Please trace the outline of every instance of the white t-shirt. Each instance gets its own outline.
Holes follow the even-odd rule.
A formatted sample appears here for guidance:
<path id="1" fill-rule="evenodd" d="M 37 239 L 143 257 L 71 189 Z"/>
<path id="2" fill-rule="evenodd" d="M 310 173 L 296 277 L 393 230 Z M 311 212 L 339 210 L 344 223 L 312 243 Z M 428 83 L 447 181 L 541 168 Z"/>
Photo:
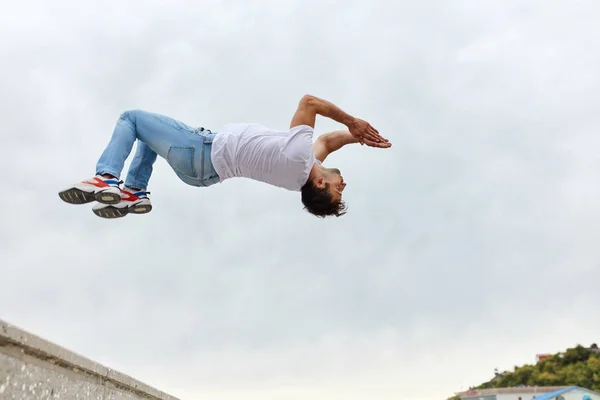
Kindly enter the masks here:
<path id="1" fill-rule="evenodd" d="M 310 172 L 316 160 L 313 150 L 313 128 L 306 125 L 301 125 L 285 131 L 275 130 L 255 123 L 232 123 L 224 126 L 213 139 L 211 154 L 212 163 L 222 182 L 227 179 L 235 177 L 242 177 L 256 180 L 293 191 L 300 191 L 301 187 L 307 182 Z"/>

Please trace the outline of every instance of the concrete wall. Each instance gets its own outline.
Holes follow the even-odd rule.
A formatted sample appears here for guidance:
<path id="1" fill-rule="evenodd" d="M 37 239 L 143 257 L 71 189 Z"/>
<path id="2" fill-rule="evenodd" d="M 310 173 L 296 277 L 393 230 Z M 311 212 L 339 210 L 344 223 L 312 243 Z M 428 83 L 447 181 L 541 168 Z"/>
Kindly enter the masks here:
<path id="1" fill-rule="evenodd" d="M 560 395 L 565 400 L 600 400 L 600 395 L 592 391 L 589 391 L 583 388 L 573 388 L 567 392 Z M 496 400 L 531 400 L 550 392 L 554 392 L 556 390 L 548 390 L 542 387 L 538 389 L 537 393 L 519 393 L 498 395 Z M 553 397 L 552 400 L 556 400 L 557 397 Z"/>
<path id="2" fill-rule="evenodd" d="M 497 400 L 531 400 L 546 393 L 550 392 L 550 390 L 544 392 L 533 393 L 529 392 L 520 393 L 508 394 L 498 395 L 496 399 Z"/>
<path id="3" fill-rule="evenodd" d="M 496 400 L 531 400 L 537 397 L 560 389 L 556 387 L 548 387 L 546 388 L 542 387 L 538 387 L 530 390 L 524 390 L 520 392 L 508 393 L 498 395 Z"/>
<path id="4" fill-rule="evenodd" d="M 530 400 L 537 396 L 552 392 L 566 388 L 566 386 L 548 386 L 544 387 L 529 387 L 523 388 L 519 387 L 505 388 L 497 388 L 476 390 L 460 393 L 459 397 L 464 400 L 479 400 L 487 397 L 491 397 L 495 400 L 520 400 Z"/>
<path id="5" fill-rule="evenodd" d="M 173 397 L 122 374 L 51 343 L 0 320 L 0 400 L 54 399 L 67 400 L 179 400 Z"/>

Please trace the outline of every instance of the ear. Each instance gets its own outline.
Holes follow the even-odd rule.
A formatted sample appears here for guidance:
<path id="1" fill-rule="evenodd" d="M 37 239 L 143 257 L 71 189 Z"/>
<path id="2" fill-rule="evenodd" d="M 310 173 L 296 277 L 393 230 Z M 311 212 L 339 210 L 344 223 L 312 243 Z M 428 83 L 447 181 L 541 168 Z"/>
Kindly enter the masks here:
<path id="1" fill-rule="evenodd" d="M 315 180 L 315 185 L 320 188 L 324 188 L 325 186 L 325 177 L 321 175 L 316 179 Z"/>

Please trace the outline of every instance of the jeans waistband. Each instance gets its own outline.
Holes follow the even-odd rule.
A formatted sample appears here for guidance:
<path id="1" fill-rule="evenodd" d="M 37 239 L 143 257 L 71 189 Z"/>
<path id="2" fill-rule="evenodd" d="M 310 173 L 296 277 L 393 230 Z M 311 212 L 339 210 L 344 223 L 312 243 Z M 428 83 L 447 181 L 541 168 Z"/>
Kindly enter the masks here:
<path id="1" fill-rule="evenodd" d="M 209 186 L 220 181 L 220 179 L 213 165 L 211 156 L 213 139 L 218 134 L 206 129 L 201 128 L 198 134 L 202 137 L 203 143 L 202 154 L 200 162 L 201 168 L 200 175 L 200 179 L 197 186 Z"/>
<path id="2" fill-rule="evenodd" d="M 213 132 L 209 129 L 207 129 L 203 127 L 198 127 L 195 132 L 197 134 L 203 137 L 205 142 L 203 143 L 208 144 L 212 143 L 213 138 L 216 136 L 217 132 Z"/>
<path id="3" fill-rule="evenodd" d="M 214 138 L 217 134 L 210 131 L 205 130 L 204 132 L 209 132 L 207 133 L 203 133 L 202 135 L 204 138 L 204 144 L 212 144 Z"/>

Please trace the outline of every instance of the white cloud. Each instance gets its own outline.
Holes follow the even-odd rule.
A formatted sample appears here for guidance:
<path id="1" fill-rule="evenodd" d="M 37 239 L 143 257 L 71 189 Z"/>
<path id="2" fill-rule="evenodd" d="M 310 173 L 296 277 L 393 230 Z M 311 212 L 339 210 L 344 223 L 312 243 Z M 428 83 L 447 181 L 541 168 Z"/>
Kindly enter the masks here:
<path id="1" fill-rule="evenodd" d="M 495 369 L 532 361 L 536 352 L 559 351 L 577 343 L 590 344 L 599 326 L 590 307 L 600 300 L 593 284 L 600 278 L 595 240 L 600 222 L 598 180 L 599 33 L 594 18 L 600 7 L 593 1 L 548 4 L 540 1 L 362 2 L 189 1 L 84 3 L 65 1 L 0 4 L 0 34 L 12 40 L 0 42 L 2 120 L 0 166 L 6 172 L 0 206 L 1 272 L 0 317 L 185 399 L 210 394 L 212 398 L 363 398 L 377 394 L 379 398 L 439 399 L 489 378 Z M 98 219 L 87 206 L 71 207 L 58 200 L 58 190 L 90 175 L 121 111 L 141 107 L 215 130 L 228 121 L 254 121 L 285 129 L 302 94 L 321 96 L 366 119 L 394 142 L 394 148 L 385 151 L 355 147 L 333 155 L 327 164 L 339 166 L 349 184 L 345 193 L 351 212 L 339 220 L 319 221 L 303 212 L 297 194 L 249 181 L 232 181 L 207 189 L 191 188 L 178 181 L 163 159 L 157 161 L 151 183 L 153 213 L 112 222 Z M 318 119 L 319 134 L 338 125 Z"/>

